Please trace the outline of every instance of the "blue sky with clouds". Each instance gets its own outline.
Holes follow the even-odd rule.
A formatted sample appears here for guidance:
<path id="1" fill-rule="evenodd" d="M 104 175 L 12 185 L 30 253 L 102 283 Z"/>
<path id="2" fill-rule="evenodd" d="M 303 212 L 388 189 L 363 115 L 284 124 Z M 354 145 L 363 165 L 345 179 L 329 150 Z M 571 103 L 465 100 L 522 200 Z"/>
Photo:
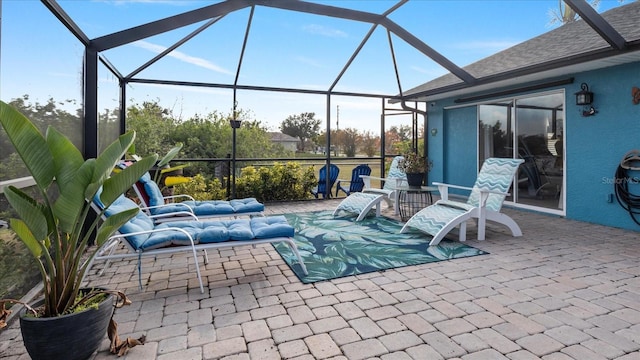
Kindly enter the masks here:
<path id="1" fill-rule="evenodd" d="M 399 93 L 386 30 L 378 26 L 353 62 L 339 79 L 340 73 L 371 28 L 369 24 L 257 6 L 237 84 L 327 91 L 335 83 L 334 91 L 391 94 Z M 389 18 L 458 65 L 463 66 L 552 29 L 549 12 L 557 8 L 558 0 L 446 0 L 411 0 L 392 13 Z M 38 0 L 3 0 L 0 63 L 0 97 L 4 102 L 28 93 L 33 101 L 80 99 L 83 48 Z M 245 30 L 250 13 L 248 8 L 227 15 L 164 58 L 138 73 L 139 78 L 232 84 L 235 78 Z M 62 0 L 58 2 L 90 39 L 177 14 L 210 5 L 212 1 L 170 0 Z M 228 113 L 233 105 L 232 92 L 224 89 L 142 85 L 134 84 L 128 87 L 127 99 L 136 103 L 156 100 L 184 119 L 197 114 L 205 115 L 213 111 Z M 238 91 L 237 98 L 239 108 L 251 111 L 255 118 L 274 131 L 287 116 L 303 112 L 316 112 L 316 118 L 325 120 L 327 116 L 326 96 L 271 92 Z M 165 49 L 197 29 L 203 22 L 106 51 L 102 55 L 124 75 L 130 74 Z M 332 126 L 339 120 L 340 128 L 350 127 L 378 132 L 381 100 L 356 97 L 333 97 L 329 107 Z M 392 37 L 402 89 L 407 90 L 444 74 L 446 70 L 396 37 Z M 116 78 L 102 67 L 99 75 L 100 109 L 112 109 L 117 105 L 118 91 Z M 314 2 L 380 14 L 393 7 L 396 1 L 357 1 L 330 0 Z M 599 12 L 621 5 L 619 0 L 602 0 L 599 6 Z M 389 117 L 389 125 L 406 124 L 406 116 Z"/>

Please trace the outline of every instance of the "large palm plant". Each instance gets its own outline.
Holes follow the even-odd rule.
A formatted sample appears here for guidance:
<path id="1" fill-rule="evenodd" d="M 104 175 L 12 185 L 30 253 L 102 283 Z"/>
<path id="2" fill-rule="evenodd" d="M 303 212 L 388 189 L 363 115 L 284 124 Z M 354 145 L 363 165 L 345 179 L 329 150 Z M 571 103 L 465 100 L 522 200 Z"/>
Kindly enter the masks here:
<path id="1" fill-rule="evenodd" d="M 41 317 L 52 317 L 72 312 L 78 303 L 83 278 L 95 250 L 86 255 L 92 234 L 96 234 L 95 242 L 98 247 L 121 226 L 136 214 L 136 209 L 112 216 L 102 223 L 99 216 L 91 216 L 91 200 L 101 187 L 101 199 L 107 208 L 118 196 L 122 194 L 158 160 L 156 155 L 144 158 L 122 171 L 112 175 L 112 169 L 134 142 L 135 132 L 130 132 L 122 135 L 115 141 L 98 157 L 85 160 L 79 150 L 62 134 L 50 126 L 44 135 L 24 116 L 6 103 L 0 101 L 0 121 L 17 152 L 35 181 L 38 194 L 37 199 L 17 188 L 10 186 L 4 190 L 7 199 L 20 218 L 10 220 L 11 227 L 36 259 L 44 287 L 44 305 L 37 314 Z"/>

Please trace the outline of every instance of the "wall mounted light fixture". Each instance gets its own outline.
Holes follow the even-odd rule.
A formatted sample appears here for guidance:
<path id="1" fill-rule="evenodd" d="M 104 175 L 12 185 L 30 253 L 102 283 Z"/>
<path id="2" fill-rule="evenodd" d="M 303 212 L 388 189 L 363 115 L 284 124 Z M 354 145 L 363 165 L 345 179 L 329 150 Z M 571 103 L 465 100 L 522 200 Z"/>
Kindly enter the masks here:
<path id="1" fill-rule="evenodd" d="M 437 128 L 432 128 L 431 131 L 430 130 L 432 136 L 436 136 L 438 131 Z"/>
<path id="2" fill-rule="evenodd" d="M 589 91 L 589 87 L 586 83 L 582 83 L 580 87 L 581 87 L 581 91 L 575 92 L 576 100 L 576 105 L 583 107 L 582 112 L 582 116 L 591 116 L 597 113 L 597 110 L 592 106 L 594 98 L 593 92 Z"/>

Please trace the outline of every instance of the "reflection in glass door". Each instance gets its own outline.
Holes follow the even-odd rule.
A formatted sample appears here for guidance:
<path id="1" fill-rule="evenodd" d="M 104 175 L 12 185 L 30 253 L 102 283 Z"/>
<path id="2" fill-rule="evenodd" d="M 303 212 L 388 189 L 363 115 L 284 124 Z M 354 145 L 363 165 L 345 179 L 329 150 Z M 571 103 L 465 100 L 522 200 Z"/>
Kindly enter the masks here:
<path id="1" fill-rule="evenodd" d="M 564 152 L 563 145 L 564 96 L 562 92 L 479 105 L 478 109 L 479 119 L 479 160 L 481 164 L 486 157 L 515 157 L 526 161 L 521 165 L 517 178 L 517 191 L 510 191 L 515 194 L 510 200 L 520 204 L 562 211 L 563 205 Z"/>

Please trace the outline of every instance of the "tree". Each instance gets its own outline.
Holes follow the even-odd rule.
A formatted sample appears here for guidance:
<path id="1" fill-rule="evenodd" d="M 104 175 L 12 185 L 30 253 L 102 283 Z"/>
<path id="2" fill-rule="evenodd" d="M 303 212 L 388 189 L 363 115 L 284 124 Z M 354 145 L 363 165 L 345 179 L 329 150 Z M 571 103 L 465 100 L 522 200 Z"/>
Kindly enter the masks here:
<path id="1" fill-rule="evenodd" d="M 282 133 L 295 137 L 297 137 L 301 140 L 299 150 L 304 151 L 306 141 L 317 136 L 320 128 L 320 124 L 321 120 L 315 118 L 315 112 L 306 112 L 295 115 L 291 115 L 284 120 L 281 124 L 280 129 Z"/>
<path id="2" fill-rule="evenodd" d="M 8 104 L 23 114 L 43 133 L 49 125 L 53 126 L 70 139 L 76 147 L 82 147 L 82 141 L 81 108 L 75 108 L 75 114 L 61 108 L 62 107 L 76 106 L 76 100 L 55 101 L 52 97 L 48 99 L 46 104 L 37 103 L 29 103 L 29 95 L 24 95 L 19 98 L 12 99 Z M 27 176 L 28 172 L 23 163 L 16 154 L 14 146 L 10 142 L 4 129 L 0 128 L 0 180 L 7 180 L 18 177 Z"/>
<path id="3" fill-rule="evenodd" d="M 372 157 L 379 151 L 380 145 L 380 137 L 373 135 L 373 133 L 367 130 L 362 136 L 362 150 L 368 157 Z"/>
<path id="4" fill-rule="evenodd" d="M 127 130 L 134 130 L 141 135 L 136 141 L 135 146 L 137 154 L 143 156 L 151 154 L 164 154 L 176 144 L 168 141 L 169 135 L 175 127 L 176 123 L 169 110 L 161 107 L 157 101 L 144 101 L 141 106 L 136 104 L 131 106 L 127 109 Z"/>
<path id="5" fill-rule="evenodd" d="M 362 136 L 359 134 L 357 129 L 351 128 L 347 128 L 339 131 L 341 134 L 340 138 L 342 147 L 343 145 L 343 150 L 347 157 L 354 157 L 356 154 L 359 143 L 360 144 Z"/>
<path id="6" fill-rule="evenodd" d="M 400 126 L 392 126 L 389 130 L 385 132 L 385 153 L 390 154 L 400 154 L 404 152 L 406 145 L 404 144 L 409 144 L 409 149 L 411 149 L 412 127 L 408 125 L 402 125 Z"/>
<path id="7" fill-rule="evenodd" d="M 223 114 L 215 111 L 204 117 L 196 116 L 177 125 L 175 129 L 169 136 L 169 140 L 174 144 L 179 142 L 185 144 L 179 156 L 186 158 L 198 158 L 202 159 L 223 158 L 232 153 L 232 129 L 230 125 L 231 114 Z M 265 127 L 258 121 L 250 118 L 251 114 L 247 111 L 237 110 L 235 119 L 242 120 L 241 126 L 236 133 L 236 158 L 266 158 L 291 155 L 282 148 L 272 143 Z M 189 174 L 201 173 L 209 178 L 215 174 L 215 164 L 200 162 L 191 164 L 185 171 Z M 238 168 L 244 164 L 237 164 Z"/>
<path id="8" fill-rule="evenodd" d="M 549 13 L 550 19 L 549 24 L 554 25 L 558 23 L 561 24 L 565 24 L 573 22 L 579 19 L 578 14 L 569 6 L 567 6 L 563 0 L 558 0 L 558 9 L 550 9 Z M 590 5 L 596 9 L 597 9 L 601 0 L 592 0 L 587 2 L 591 4 Z"/>

